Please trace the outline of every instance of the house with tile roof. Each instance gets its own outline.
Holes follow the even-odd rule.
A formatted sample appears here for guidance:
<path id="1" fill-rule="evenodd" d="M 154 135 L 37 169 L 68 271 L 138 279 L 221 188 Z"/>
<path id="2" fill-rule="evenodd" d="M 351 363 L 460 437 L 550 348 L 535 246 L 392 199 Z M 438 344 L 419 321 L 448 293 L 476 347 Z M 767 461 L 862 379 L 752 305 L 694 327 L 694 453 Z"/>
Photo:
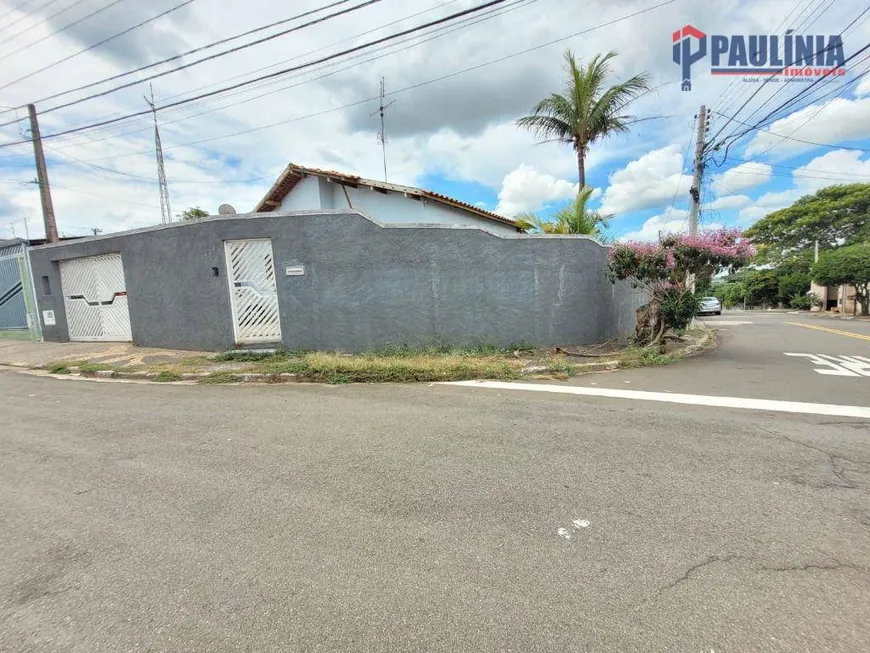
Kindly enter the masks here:
<path id="1" fill-rule="evenodd" d="M 254 209 L 255 213 L 326 209 L 349 209 L 362 212 L 376 221 L 385 225 L 408 224 L 430 224 L 452 226 L 472 226 L 502 234 L 522 232 L 513 220 L 470 204 L 424 189 L 363 178 L 338 172 L 305 167 L 290 163 Z"/>

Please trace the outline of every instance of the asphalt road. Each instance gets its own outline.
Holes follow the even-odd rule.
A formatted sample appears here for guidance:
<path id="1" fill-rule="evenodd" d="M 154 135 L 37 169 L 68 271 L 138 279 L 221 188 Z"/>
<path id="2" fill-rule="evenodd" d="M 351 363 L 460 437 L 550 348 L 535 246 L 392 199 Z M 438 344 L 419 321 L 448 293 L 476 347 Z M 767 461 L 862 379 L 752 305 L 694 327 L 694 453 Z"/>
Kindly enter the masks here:
<path id="1" fill-rule="evenodd" d="M 757 311 L 727 311 L 721 316 L 704 316 L 701 321 L 717 330 L 720 345 L 716 349 L 673 366 L 621 371 L 613 374 L 577 377 L 572 384 L 606 387 L 630 387 L 637 390 L 656 390 L 822 403 L 870 406 L 870 322 L 801 317 L 795 314 Z M 855 355 L 867 359 L 857 372 L 836 364 L 837 360 L 861 361 Z M 831 362 L 850 375 L 830 374 L 837 371 Z M 806 356 L 823 356 L 821 363 Z"/>
<path id="2" fill-rule="evenodd" d="M 189 651 L 489 651 L 850 652 L 870 650 L 870 421 L 455 386 L 174 386 L 62 381 L 0 370 L 0 652 Z M 870 350 L 870 342 L 784 324 L 788 317 L 759 317 L 750 325 L 728 327 L 718 351 L 677 366 L 656 369 L 675 389 L 684 375 L 693 392 L 736 389 L 783 399 L 798 391 L 808 400 L 870 403 L 870 377 L 820 376 L 808 362 L 781 355 L 793 347 L 840 354 Z M 652 370 L 585 376 L 584 383 L 642 386 Z M 836 329 L 865 327 L 813 321 Z"/>

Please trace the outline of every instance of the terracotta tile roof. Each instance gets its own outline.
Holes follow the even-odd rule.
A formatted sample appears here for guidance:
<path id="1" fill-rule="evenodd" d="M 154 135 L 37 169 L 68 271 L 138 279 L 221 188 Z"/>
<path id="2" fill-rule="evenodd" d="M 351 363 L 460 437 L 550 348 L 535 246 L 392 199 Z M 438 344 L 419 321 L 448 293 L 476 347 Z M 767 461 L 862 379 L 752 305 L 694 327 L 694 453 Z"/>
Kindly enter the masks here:
<path id="1" fill-rule="evenodd" d="M 363 178 L 335 171 L 300 166 L 290 163 L 253 211 L 255 212 L 267 212 L 275 210 L 302 179 L 310 175 L 321 177 L 342 184 L 354 187 L 369 187 L 383 191 L 399 192 L 424 198 L 463 210 L 478 216 L 511 226 L 516 227 L 516 223 L 508 218 L 456 199 L 424 189 Z"/>

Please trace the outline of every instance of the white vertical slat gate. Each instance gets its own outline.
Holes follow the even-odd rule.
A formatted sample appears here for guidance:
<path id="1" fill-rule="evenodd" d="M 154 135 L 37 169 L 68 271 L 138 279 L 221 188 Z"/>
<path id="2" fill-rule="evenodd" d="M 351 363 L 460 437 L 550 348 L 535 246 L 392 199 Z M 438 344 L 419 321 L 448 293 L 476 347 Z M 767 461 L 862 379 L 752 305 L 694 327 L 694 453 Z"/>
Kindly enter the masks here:
<path id="1" fill-rule="evenodd" d="M 224 241 L 231 300 L 235 340 L 237 344 L 258 343 L 272 343 L 281 341 L 280 319 L 271 239 L 248 239 L 242 240 Z"/>
<path id="2" fill-rule="evenodd" d="M 120 253 L 60 261 L 61 281 L 70 339 L 74 341 L 132 341 L 131 329 L 122 259 Z"/>

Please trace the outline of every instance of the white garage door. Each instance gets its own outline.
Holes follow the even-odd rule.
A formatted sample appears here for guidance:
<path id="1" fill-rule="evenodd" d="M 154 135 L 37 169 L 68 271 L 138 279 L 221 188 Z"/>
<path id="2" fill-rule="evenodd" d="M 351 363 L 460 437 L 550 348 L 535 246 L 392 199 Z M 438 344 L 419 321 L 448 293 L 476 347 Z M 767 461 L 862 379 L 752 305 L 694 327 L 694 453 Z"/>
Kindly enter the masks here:
<path id="1" fill-rule="evenodd" d="M 70 339 L 74 341 L 132 341 L 131 330 L 122 260 L 120 253 L 60 261 L 61 281 Z"/>

